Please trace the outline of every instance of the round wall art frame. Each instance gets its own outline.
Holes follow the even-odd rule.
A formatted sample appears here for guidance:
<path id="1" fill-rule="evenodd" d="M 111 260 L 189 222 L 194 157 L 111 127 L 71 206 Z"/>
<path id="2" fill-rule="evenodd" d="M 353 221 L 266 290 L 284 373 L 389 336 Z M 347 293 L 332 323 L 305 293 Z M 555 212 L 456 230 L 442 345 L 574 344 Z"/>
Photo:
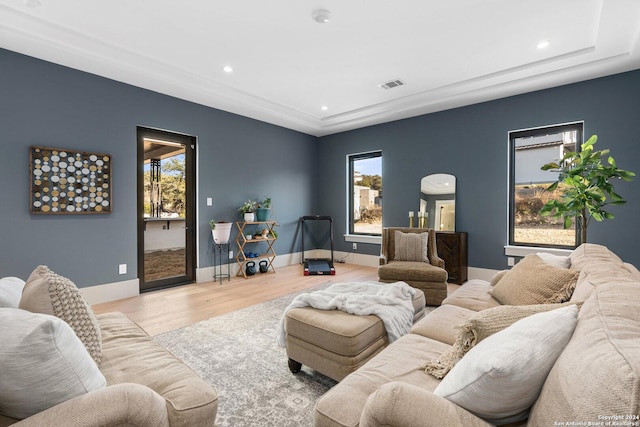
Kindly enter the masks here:
<path id="1" fill-rule="evenodd" d="M 112 212 L 111 182 L 112 170 L 111 156 L 105 154 L 81 152 L 63 149 L 32 146 L 30 150 L 30 212 L 37 214 L 103 214 Z"/>

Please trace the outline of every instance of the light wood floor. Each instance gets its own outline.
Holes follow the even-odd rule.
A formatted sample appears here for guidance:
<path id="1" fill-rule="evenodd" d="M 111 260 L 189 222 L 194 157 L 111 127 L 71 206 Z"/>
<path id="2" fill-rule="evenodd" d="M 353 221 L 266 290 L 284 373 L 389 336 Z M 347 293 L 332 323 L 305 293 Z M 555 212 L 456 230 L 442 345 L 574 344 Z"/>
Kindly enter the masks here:
<path id="1" fill-rule="evenodd" d="M 168 331 L 184 327 L 203 320 L 273 299 L 327 282 L 343 282 L 373 280 L 377 282 L 377 268 L 350 264 L 335 264 L 336 276 L 303 276 L 302 266 L 298 265 L 279 268 L 275 274 L 258 274 L 252 278 L 233 277 L 230 281 L 198 283 L 145 293 L 135 297 L 94 305 L 93 308 L 96 313 L 119 311 L 125 313 L 151 335 L 155 335 Z"/>

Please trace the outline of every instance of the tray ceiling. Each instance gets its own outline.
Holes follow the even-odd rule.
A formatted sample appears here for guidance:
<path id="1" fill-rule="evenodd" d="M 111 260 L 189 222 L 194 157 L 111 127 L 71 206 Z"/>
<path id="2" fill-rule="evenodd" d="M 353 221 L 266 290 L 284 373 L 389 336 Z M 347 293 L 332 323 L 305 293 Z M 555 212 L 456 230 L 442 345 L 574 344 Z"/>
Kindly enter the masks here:
<path id="1" fill-rule="evenodd" d="M 120 0 L 100 1 L 58 0 L 0 0 L 0 47 L 126 83 L 317 136 L 324 135 L 640 68 L 640 0 L 548 0 L 526 1 L 503 0 L 401 1 L 344 1 L 330 0 L 320 3 L 301 0 L 223 2 L 219 1 Z M 318 7 L 330 11 L 331 19 L 326 23 L 317 23 L 311 16 Z"/>

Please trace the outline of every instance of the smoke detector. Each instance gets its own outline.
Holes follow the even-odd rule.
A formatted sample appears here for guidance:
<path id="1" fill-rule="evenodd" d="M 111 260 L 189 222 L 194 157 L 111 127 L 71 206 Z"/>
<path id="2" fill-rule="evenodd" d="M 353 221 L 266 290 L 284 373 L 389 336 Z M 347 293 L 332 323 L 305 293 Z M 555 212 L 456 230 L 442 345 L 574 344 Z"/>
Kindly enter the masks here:
<path id="1" fill-rule="evenodd" d="M 312 12 L 312 17 L 315 22 L 323 24 L 329 22 L 331 18 L 331 12 L 327 10 L 323 9 L 317 9 Z"/>

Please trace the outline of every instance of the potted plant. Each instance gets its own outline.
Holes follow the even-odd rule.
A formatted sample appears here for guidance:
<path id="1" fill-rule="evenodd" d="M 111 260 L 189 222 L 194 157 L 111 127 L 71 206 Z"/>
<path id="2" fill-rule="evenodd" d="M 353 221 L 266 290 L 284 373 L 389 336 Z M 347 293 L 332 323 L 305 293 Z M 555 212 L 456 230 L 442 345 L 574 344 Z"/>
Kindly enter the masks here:
<path id="1" fill-rule="evenodd" d="M 239 210 L 244 216 L 244 221 L 248 222 L 252 222 L 255 221 L 256 202 L 249 200 L 247 200 L 247 201 L 243 203 L 239 209 Z"/>
<path id="2" fill-rule="evenodd" d="M 271 197 L 265 197 L 265 199 L 256 203 L 256 215 L 257 221 L 267 221 L 269 217 L 271 205 Z"/>
<path id="3" fill-rule="evenodd" d="M 613 157 L 608 156 L 607 165 L 603 164 L 603 156 L 610 154 L 608 149 L 594 151 L 594 146 L 597 140 L 597 135 L 592 135 L 586 142 L 582 144 L 580 152 L 569 152 L 565 154 L 560 162 L 553 162 L 543 165 L 541 169 L 559 173 L 558 179 L 546 189 L 553 192 L 559 185 L 563 193 L 559 200 L 549 200 L 540 211 L 541 215 L 550 215 L 556 218 L 564 218 L 564 229 L 570 228 L 575 217 L 577 228 L 580 232 L 580 243 L 585 243 L 587 239 L 587 230 L 590 219 L 598 221 L 615 218 L 613 214 L 605 210 L 606 205 L 620 205 L 627 202 L 614 191 L 612 180 L 614 178 L 631 181 L 635 173 L 618 168 Z"/>
<path id="4" fill-rule="evenodd" d="M 226 244 L 229 242 L 231 229 L 233 224 L 229 222 L 223 221 L 215 221 L 213 218 L 209 223 L 211 228 L 213 237 L 214 243 L 219 244 Z"/>

